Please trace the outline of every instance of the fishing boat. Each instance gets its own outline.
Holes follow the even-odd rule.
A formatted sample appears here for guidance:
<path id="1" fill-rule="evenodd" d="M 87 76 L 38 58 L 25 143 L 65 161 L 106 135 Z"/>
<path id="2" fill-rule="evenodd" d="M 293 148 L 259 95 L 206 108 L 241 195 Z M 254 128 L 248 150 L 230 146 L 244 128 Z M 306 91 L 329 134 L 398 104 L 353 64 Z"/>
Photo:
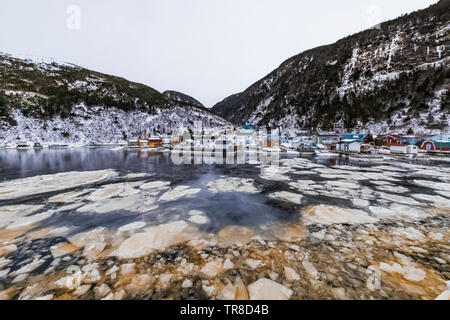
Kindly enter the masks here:
<path id="1" fill-rule="evenodd" d="M 16 146 L 17 144 L 17 150 L 27 150 L 31 148 L 31 144 L 30 146 L 27 141 L 25 141 L 19 140 L 21 141 L 17 141 Z"/>
<path id="2" fill-rule="evenodd" d="M 313 149 L 317 157 L 325 157 L 329 158 L 332 157 L 338 157 L 340 156 L 339 153 L 330 151 L 324 145 L 320 144 L 319 144 L 316 146 L 318 147 Z"/>
<path id="3" fill-rule="evenodd" d="M 4 148 L 7 149 L 16 149 L 17 147 L 16 145 L 11 143 L 6 143 L 8 144 L 5 144 Z"/>
<path id="4" fill-rule="evenodd" d="M 315 150 L 315 155 L 318 157 L 339 157 L 340 155 L 338 153 L 329 151 L 321 150 Z"/>

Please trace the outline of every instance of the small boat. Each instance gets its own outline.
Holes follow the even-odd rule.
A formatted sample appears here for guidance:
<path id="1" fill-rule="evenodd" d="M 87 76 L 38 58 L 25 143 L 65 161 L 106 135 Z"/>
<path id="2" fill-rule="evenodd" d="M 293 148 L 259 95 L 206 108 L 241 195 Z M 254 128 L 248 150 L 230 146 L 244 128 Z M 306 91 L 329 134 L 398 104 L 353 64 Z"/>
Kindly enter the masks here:
<path id="1" fill-rule="evenodd" d="M 42 149 L 43 147 L 43 145 L 41 143 L 38 142 L 34 143 L 34 144 L 33 148 L 36 149 Z"/>
<path id="2" fill-rule="evenodd" d="M 31 147 L 28 143 L 27 141 L 17 141 L 17 150 L 27 150 L 31 148 Z"/>
<path id="3" fill-rule="evenodd" d="M 89 147 L 93 147 L 93 148 L 98 146 L 96 142 L 94 141 L 90 141 L 88 145 L 86 146 Z"/>
<path id="4" fill-rule="evenodd" d="M 330 151 L 329 149 L 322 145 L 318 145 L 317 148 L 313 148 L 314 152 L 317 157 L 339 157 L 340 155 L 339 153 Z"/>
<path id="5" fill-rule="evenodd" d="M 315 153 L 317 157 L 328 157 L 326 158 L 333 157 L 337 157 L 341 156 L 337 153 L 328 151 L 316 150 Z"/>

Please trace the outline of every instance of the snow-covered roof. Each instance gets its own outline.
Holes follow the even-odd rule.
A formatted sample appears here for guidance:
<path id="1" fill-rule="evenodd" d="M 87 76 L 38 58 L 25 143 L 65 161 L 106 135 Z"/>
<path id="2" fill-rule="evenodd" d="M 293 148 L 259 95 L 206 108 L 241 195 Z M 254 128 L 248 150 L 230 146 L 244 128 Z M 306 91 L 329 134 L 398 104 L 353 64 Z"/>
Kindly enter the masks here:
<path id="1" fill-rule="evenodd" d="M 360 143 L 360 141 L 356 139 L 344 139 L 340 141 L 339 144 L 346 143 Z"/>

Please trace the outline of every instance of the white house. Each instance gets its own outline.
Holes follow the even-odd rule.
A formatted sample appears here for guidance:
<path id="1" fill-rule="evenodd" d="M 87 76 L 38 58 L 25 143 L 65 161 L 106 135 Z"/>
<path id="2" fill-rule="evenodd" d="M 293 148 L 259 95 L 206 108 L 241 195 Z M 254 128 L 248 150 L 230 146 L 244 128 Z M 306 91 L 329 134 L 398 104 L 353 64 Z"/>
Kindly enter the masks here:
<path id="1" fill-rule="evenodd" d="M 360 153 L 361 151 L 361 142 L 358 140 L 341 140 L 336 146 L 338 151 L 347 152 L 351 152 Z"/>
<path id="2" fill-rule="evenodd" d="M 417 146 L 413 145 L 405 145 L 393 144 L 395 145 L 391 145 L 390 149 L 391 153 L 410 154 L 417 154 L 419 150 L 419 149 Z"/>

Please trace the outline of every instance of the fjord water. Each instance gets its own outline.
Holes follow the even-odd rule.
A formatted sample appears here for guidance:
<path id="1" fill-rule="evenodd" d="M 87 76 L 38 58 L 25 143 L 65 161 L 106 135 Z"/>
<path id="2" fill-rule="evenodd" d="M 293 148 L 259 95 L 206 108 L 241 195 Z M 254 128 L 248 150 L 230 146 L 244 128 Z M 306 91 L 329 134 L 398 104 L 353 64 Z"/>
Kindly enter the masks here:
<path id="1" fill-rule="evenodd" d="M 449 258 L 450 166 L 445 162 L 408 162 L 352 163 L 347 160 L 282 157 L 279 167 L 254 164 L 238 165 L 173 165 L 170 153 L 116 149 L 98 149 L 80 148 L 55 150 L 0 150 L 0 298 L 34 299 L 39 298 L 87 299 L 239 298 L 271 297 L 282 287 L 278 298 L 307 299 L 384 299 L 389 298 L 432 299 L 445 289 L 445 280 L 449 279 Z M 370 281 L 374 274 L 381 278 L 380 288 L 374 288 Z M 260 286 L 261 279 L 268 279 L 281 287 Z"/>

